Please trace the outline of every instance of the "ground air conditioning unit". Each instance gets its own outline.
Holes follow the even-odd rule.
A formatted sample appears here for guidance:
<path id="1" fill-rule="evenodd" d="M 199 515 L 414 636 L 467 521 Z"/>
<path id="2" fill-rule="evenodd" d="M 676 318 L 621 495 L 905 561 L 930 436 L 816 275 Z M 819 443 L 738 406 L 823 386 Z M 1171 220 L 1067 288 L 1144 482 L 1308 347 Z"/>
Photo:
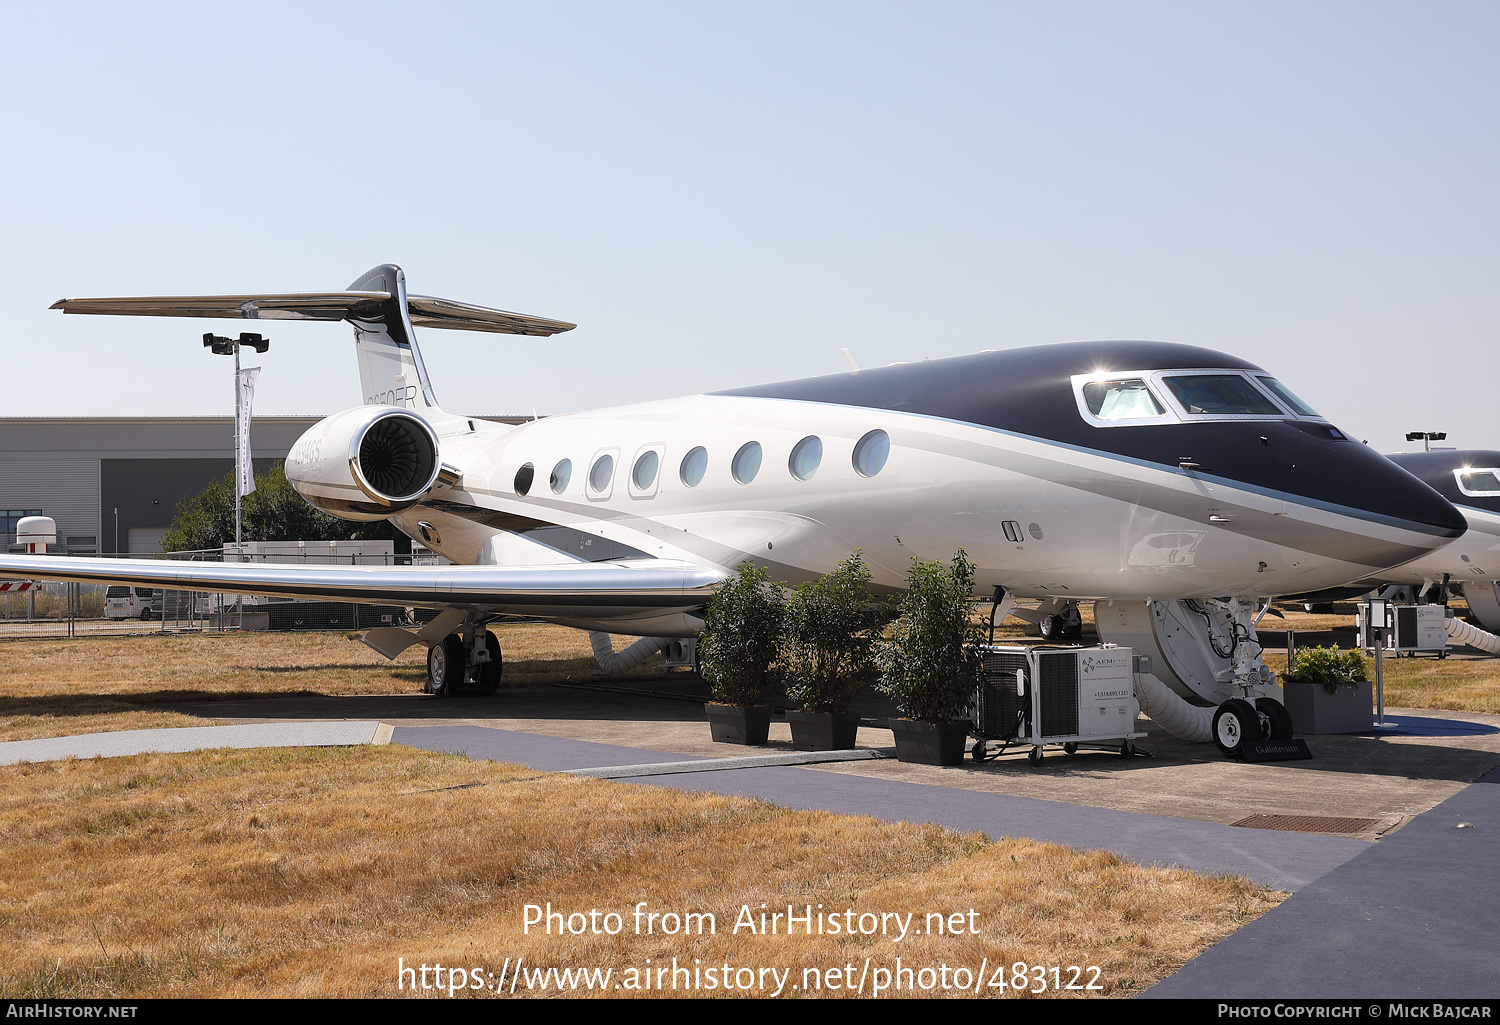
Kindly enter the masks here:
<path id="1" fill-rule="evenodd" d="M 1375 627 L 1383 626 L 1385 649 L 1410 654 L 1421 652 L 1445 654 L 1448 638 L 1446 623 L 1447 607 L 1434 604 L 1408 604 L 1384 603 L 1386 614 L 1384 622 L 1372 622 L 1371 603 L 1367 601 L 1358 604 L 1357 621 L 1360 648 L 1373 650 L 1376 646 Z"/>
<path id="2" fill-rule="evenodd" d="M 1146 736 L 1136 728 L 1140 710 L 1133 686 L 1133 649 L 1113 646 L 1079 647 L 1009 646 L 991 645 L 984 649 L 984 677 L 973 704 L 975 731 L 984 741 L 999 740 L 1003 746 L 992 753 L 984 743 L 975 748 L 975 758 L 998 755 L 1013 745 L 1031 745 L 1030 763 L 1039 764 L 1045 745 L 1061 745 L 1066 753 L 1072 754 L 1081 746 L 1116 746 L 1123 755 L 1133 753 L 1133 740 Z"/>

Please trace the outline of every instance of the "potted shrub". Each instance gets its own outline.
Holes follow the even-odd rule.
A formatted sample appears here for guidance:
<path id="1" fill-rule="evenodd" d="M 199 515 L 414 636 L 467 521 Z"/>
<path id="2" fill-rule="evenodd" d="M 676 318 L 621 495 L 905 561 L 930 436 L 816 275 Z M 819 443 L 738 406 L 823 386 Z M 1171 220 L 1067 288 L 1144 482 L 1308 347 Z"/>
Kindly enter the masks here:
<path id="1" fill-rule="evenodd" d="M 1319 734 L 1362 732 L 1371 729 L 1373 698 L 1364 658 L 1357 650 L 1341 651 L 1335 646 L 1298 649 L 1295 664 L 1281 677 L 1287 710 L 1298 733 Z"/>
<path id="2" fill-rule="evenodd" d="M 878 688 L 896 701 L 905 718 L 891 719 L 899 759 L 934 764 L 961 763 L 970 723 L 965 715 L 979 681 L 982 661 L 983 626 L 971 616 L 970 598 L 974 585 L 974 568 L 961 549 L 948 567 L 914 558 L 905 595 L 901 598 L 891 637 L 878 648 L 877 663 L 882 673 Z"/>
<path id="3" fill-rule="evenodd" d="M 872 604 L 868 589 L 870 572 L 857 551 L 832 573 L 797 587 L 788 604 L 786 620 L 787 695 L 803 707 L 787 711 L 794 747 L 799 750 L 842 750 L 856 747 L 859 715 L 848 707 L 855 695 L 871 675 L 869 656 L 885 619 L 880 606 Z"/>
<path id="4" fill-rule="evenodd" d="M 705 628 L 698 647 L 700 670 L 715 700 L 704 705 L 715 742 L 763 745 L 767 741 L 772 708 L 761 703 L 766 693 L 776 686 L 779 678 L 785 602 L 782 586 L 769 582 L 765 568 L 748 561 L 739 566 L 737 576 L 720 587 L 705 613 Z"/>

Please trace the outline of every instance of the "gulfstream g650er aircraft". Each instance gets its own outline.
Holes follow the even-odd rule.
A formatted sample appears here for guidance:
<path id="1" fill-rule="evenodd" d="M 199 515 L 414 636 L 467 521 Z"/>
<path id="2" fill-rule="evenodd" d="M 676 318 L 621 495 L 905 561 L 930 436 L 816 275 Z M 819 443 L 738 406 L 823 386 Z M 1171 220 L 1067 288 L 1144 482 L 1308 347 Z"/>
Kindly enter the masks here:
<path id="1" fill-rule="evenodd" d="M 793 584 L 820 575 L 859 548 L 883 587 L 901 588 L 913 557 L 945 560 L 962 547 L 976 564 L 980 591 L 1003 615 L 1017 598 L 1044 599 L 1041 614 L 1058 623 L 1076 622 L 1076 603 L 1094 599 L 1101 636 L 1152 655 L 1156 676 L 1197 706 L 1274 700 L 1277 689 L 1254 640 L 1254 623 L 1267 596 L 1332 587 L 1417 558 L 1464 532 L 1465 519 L 1431 488 L 1346 436 L 1256 365 L 1206 349 L 1151 342 L 1070 343 L 986 353 L 578 413 L 504 427 L 442 410 L 418 351 L 413 325 L 537 335 L 566 331 L 570 324 L 408 294 L 401 269 L 385 264 L 338 293 L 64 300 L 55 306 L 69 313 L 348 321 L 354 329 L 364 402 L 310 428 L 286 459 L 287 477 L 311 504 L 346 519 L 385 519 L 461 565 L 446 567 L 316 567 L 2 556 L 0 573 L 59 580 L 127 581 L 166 587 L 389 603 L 442 610 L 420 633 L 388 627 L 366 638 L 386 655 L 426 642 L 433 689 L 498 681 L 499 653 L 485 623 L 503 614 L 524 614 L 592 630 L 657 637 L 692 636 L 714 588 L 748 558 Z M 1242 735 L 1259 736 L 1264 723 L 1244 723 Z"/>

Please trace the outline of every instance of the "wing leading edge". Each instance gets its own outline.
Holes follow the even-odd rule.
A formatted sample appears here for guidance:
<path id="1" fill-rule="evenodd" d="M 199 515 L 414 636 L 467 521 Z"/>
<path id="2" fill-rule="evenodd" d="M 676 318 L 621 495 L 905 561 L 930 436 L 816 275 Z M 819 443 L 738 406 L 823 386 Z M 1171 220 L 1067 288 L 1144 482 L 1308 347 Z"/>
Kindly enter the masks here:
<path id="1" fill-rule="evenodd" d="M 76 582 L 136 584 L 165 589 L 388 604 L 427 608 L 467 608 L 494 614 L 524 615 L 560 621 L 624 620 L 690 614 L 706 605 L 726 574 L 690 563 L 655 559 L 520 567 L 454 565 L 441 567 L 288 565 L 76 558 L 65 556 L 0 555 L 0 577 Z"/>

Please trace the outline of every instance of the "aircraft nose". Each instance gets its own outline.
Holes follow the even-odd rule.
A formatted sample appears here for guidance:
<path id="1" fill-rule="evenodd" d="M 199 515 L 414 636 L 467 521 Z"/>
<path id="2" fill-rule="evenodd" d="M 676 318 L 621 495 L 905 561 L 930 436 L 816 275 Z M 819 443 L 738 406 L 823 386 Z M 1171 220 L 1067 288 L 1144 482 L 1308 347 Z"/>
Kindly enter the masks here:
<path id="1" fill-rule="evenodd" d="M 1329 442 L 1304 453 L 1296 464 L 1297 491 L 1311 498 L 1347 508 L 1369 521 L 1430 537 L 1430 548 L 1440 547 L 1463 533 L 1469 527 L 1462 513 L 1439 493 L 1382 455 L 1353 442 Z"/>

